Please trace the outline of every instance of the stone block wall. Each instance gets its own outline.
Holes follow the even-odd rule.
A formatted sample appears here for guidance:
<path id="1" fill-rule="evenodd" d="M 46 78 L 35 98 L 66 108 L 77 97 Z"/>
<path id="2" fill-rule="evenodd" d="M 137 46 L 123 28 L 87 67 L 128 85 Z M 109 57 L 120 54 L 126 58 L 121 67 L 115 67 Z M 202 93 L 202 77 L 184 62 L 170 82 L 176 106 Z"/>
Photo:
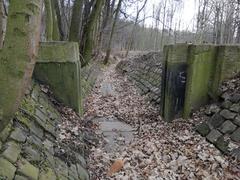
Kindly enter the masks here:
<path id="1" fill-rule="evenodd" d="M 225 82 L 220 89 L 222 94 L 220 95 L 221 101 L 220 103 L 213 104 L 206 107 L 205 110 L 201 116 L 204 117 L 202 123 L 197 126 L 196 130 L 210 142 L 223 152 L 227 154 L 232 154 L 230 155 L 237 157 L 240 161 L 240 145 L 239 147 L 240 141 L 240 76 L 231 80 Z"/>
<path id="2" fill-rule="evenodd" d="M 22 102 L 20 107 L 14 118 L 3 131 L 0 132 L 0 179 L 30 179 L 34 180 L 61 179 L 75 179 L 88 180 L 89 178 L 86 168 L 86 163 L 84 159 L 84 152 L 74 152 L 73 149 L 67 157 L 74 156 L 74 161 L 72 161 L 70 157 L 67 162 L 63 157 L 59 155 L 60 150 L 65 148 L 60 146 L 62 145 L 57 143 L 58 133 L 58 125 L 62 120 L 60 115 L 54 106 L 42 92 L 37 84 L 34 85 L 31 91 Z"/>
<path id="3" fill-rule="evenodd" d="M 81 69 L 81 85 L 82 99 L 84 100 L 89 94 L 93 88 L 98 77 L 99 76 L 100 76 L 102 72 L 101 68 L 101 64 L 95 61 L 96 62 L 92 62 L 87 66 L 86 66 Z"/>
<path id="4" fill-rule="evenodd" d="M 118 71 L 124 74 L 126 74 L 129 79 L 135 84 L 139 91 L 141 95 L 146 95 L 151 103 L 155 105 L 160 108 L 161 87 L 162 61 L 163 57 L 161 52 L 150 52 L 143 55 L 136 56 L 128 60 L 121 61 L 116 67 Z"/>
<path id="5" fill-rule="evenodd" d="M 214 73 L 216 69 L 216 50 L 217 50 L 215 46 L 205 45 L 199 45 L 197 46 L 195 45 L 188 47 L 188 60 L 187 79 L 186 90 L 185 97 L 186 95 L 184 106 L 184 113 L 185 117 L 188 117 L 190 113 L 193 109 L 197 109 L 203 105 L 207 104 L 209 101 L 209 94 L 211 93 L 212 89 L 213 78 L 215 74 Z"/>

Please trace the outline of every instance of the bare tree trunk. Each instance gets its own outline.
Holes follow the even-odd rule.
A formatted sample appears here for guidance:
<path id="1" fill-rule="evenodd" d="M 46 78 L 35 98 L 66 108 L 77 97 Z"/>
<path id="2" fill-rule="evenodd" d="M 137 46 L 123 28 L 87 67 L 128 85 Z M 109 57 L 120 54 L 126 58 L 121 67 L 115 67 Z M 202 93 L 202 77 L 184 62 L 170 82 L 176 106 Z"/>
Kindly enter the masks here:
<path id="1" fill-rule="evenodd" d="M 161 49 L 163 46 L 164 33 L 165 29 L 165 24 L 166 20 L 165 22 L 166 18 L 166 12 L 167 0 L 165 0 L 164 4 L 163 13 L 163 19 L 162 28 L 161 39 L 160 43 L 161 45 Z"/>
<path id="2" fill-rule="evenodd" d="M 98 54 L 100 50 L 103 46 L 103 34 L 106 27 L 109 22 L 110 25 L 110 16 L 112 19 L 112 14 L 110 14 L 110 9 L 111 7 L 110 0 L 106 0 L 106 2 L 104 8 L 103 17 L 101 26 L 99 35 L 99 39 L 97 40 L 99 40 L 97 49 L 98 53 L 97 51 Z"/>
<path id="3" fill-rule="evenodd" d="M 115 14 L 115 15 L 112 26 L 110 35 L 107 48 L 106 53 L 105 59 L 104 60 L 104 64 L 107 64 L 109 60 L 109 58 L 111 51 L 111 45 L 114 32 L 116 24 L 118 17 L 122 2 L 122 0 L 119 0 Z"/>
<path id="4" fill-rule="evenodd" d="M 79 42 L 80 40 L 80 27 L 82 16 L 83 0 L 75 0 L 74 2 L 72 16 L 70 29 L 69 36 L 69 40 L 72 41 Z"/>
<path id="5" fill-rule="evenodd" d="M 51 0 L 44 0 L 45 7 L 46 17 L 46 37 L 47 41 L 52 41 L 53 39 L 53 22 L 52 9 L 52 5 Z"/>
<path id="6" fill-rule="evenodd" d="M 54 5 L 57 18 L 58 28 L 59 28 L 60 40 L 64 40 L 66 35 L 65 34 L 63 28 L 63 26 L 61 14 L 59 5 L 59 1 L 57 0 L 52 0 L 54 1 Z"/>
<path id="7" fill-rule="evenodd" d="M 30 82 L 38 50 L 40 35 L 40 26 L 41 18 L 42 0 L 20 0 L 11 0 L 7 25 L 7 30 L 6 34 L 5 43 L 0 56 L 0 82 L 1 86 L 0 91 L 0 131 L 5 127 L 13 116 L 19 105 L 22 97 L 24 94 L 26 89 Z"/>
<path id="8" fill-rule="evenodd" d="M 145 0 L 143 5 L 138 11 L 137 9 L 137 14 L 135 20 L 133 28 L 129 39 L 128 45 L 125 56 L 126 58 L 128 55 L 130 50 L 131 50 L 133 42 L 134 35 L 136 28 L 138 22 L 139 16 L 142 10 L 144 9 L 147 2 L 147 0 Z"/>
<path id="9" fill-rule="evenodd" d="M 51 0 L 52 6 L 52 12 L 53 26 L 53 39 L 54 41 L 58 41 L 60 40 L 60 36 L 58 24 L 58 21 L 56 13 L 56 9 L 54 4 L 54 0 Z"/>
<path id="10" fill-rule="evenodd" d="M 4 40 L 6 28 L 7 18 L 4 6 L 4 1 L 2 0 L 0 0 L 0 50 L 3 46 Z"/>
<path id="11" fill-rule="evenodd" d="M 83 36 L 82 35 L 83 39 L 82 40 L 83 46 L 81 51 L 83 55 L 84 60 L 83 58 L 82 61 L 82 66 L 84 66 L 88 64 L 91 59 L 92 52 L 93 48 L 93 38 L 92 34 L 94 30 L 95 24 L 97 22 L 98 18 L 100 15 L 101 11 L 104 1 L 105 0 L 96 0 L 96 2 L 89 17 L 88 22 L 84 27 Z"/>

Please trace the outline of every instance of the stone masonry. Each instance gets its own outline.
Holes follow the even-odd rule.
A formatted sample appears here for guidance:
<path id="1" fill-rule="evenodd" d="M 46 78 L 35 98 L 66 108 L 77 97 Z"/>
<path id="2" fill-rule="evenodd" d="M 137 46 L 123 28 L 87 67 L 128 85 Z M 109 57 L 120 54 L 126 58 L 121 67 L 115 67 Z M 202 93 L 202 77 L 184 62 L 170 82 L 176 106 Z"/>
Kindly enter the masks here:
<path id="1" fill-rule="evenodd" d="M 220 100 L 221 102 L 217 104 L 213 104 L 205 108 L 204 115 L 202 115 L 204 121 L 200 124 L 196 128 L 199 133 L 206 138 L 209 142 L 213 144 L 220 150 L 224 153 L 232 155 L 240 160 L 240 76 L 236 77 L 223 83 L 221 87 L 221 92 Z"/>
<path id="2" fill-rule="evenodd" d="M 18 180 L 52 180 L 59 179 L 63 180 L 72 179 L 88 180 L 89 178 L 86 168 L 86 163 L 82 153 L 72 151 L 71 154 L 75 156 L 74 160 L 65 160 L 57 153 L 62 146 L 57 143 L 58 131 L 58 125 L 62 120 L 60 115 L 53 105 L 48 99 L 46 95 L 41 92 L 38 85 L 35 83 L 30 93 L 26 96 L 22 102 L 18 112 L 16 113 L 15 117 L 0 134 L 0 180 L 9 180 L 13 179 Z"/>
<path id="3" fill-rule="evenodd" d="M 162 57 L 162 53 L 160 52 L 149 52 L 149 53 L 142 55 L 136 56 L 129 60 L 125 60 L 120 62 L 117 66 L 117 68 L 121 73 L 126 74 L 129 79 L 130 80 L 135 84 L 139 91 L 141 95 L 145 95 L 147 96 L 149 101 L 153 104 L 160 108 L 161 86 L 162 65 L 161 63 Z"/>

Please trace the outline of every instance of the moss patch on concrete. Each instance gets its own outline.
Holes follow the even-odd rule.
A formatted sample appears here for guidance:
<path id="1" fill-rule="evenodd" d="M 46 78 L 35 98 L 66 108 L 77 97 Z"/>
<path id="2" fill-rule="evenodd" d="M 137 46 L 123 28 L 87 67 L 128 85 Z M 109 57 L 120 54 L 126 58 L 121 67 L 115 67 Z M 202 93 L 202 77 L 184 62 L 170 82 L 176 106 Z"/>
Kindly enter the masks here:
<path id="1" fill-rule="evenodd" d="M 205 45 L 207 46 L 190 46 L 189 51 L 188 61 L 187 82 L 185 99 L 184 108 L 184 117 L 188 117 L 191 111 L 192 110 L 198 108 L 202 105 L 205 105 L 209 100 L 209 92 L 211 92 L 211 88 L 216 64 L 215 62 L 216 58 L 215 59 L 216 53 L 216 48 L 213 46 L 209 46 Z"/>
<path id="2" fill-rule="evenodd" d="M 187 68 L 188 46 L 189 45 L 184 45 L 180 44 L 178 45 L 172 45 L 168 47 L 167 53 L 169 54 L 165 55 L 166 59 L 167 58 L 164 63 L 166 63 L 164 72 L 165 74 L 163 80 L 164 89 L 162 95 L 163 100 L 164 98 L 162 115 L 166 121 L 170 121 L 174 119 L 174 118 L 181 117 L 183 112 L 183 105 L 185 97 L 185 86 L 184 82 L 185 81 L 180 78 L 184 78 Z"/>
<path id="3" fill-rule="evenodd" d="M 44 84 L 48 84 L 53 92 L 55 97 L 66 105 L 72 108 L 81 115 L 82 113 L 82 98 L 81 91 L 80 64 L 78 47 L 78 43 L 56 42 L 49 42 L 45 43 L 42 43 L 40 48 L 38 60 L 34 70 L 34 78 Z"/>

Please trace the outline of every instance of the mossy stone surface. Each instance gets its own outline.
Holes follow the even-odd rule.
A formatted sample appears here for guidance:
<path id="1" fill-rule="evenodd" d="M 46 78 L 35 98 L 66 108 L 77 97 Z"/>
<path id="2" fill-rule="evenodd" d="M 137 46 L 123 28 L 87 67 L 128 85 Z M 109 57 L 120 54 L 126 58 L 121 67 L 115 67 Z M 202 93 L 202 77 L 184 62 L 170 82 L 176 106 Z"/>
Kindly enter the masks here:
<path id="1" fill-rule="evenodd" d="M 15 174 L 16 168 L 14 165 L 5 159 L 4 158 L 0 158 L 0 177 L 6 177 L 8 179 L 13 179 Z"/>
<path id="2" fill-rule="evenodd" d="M 209 100 L 209 93 L 211 90 L 212 83 L 215 70 L 216 58 L 215 59 L 216 53 L 216 47 L 207 45 L 197 46 L 193 45 L 189 47 L 188 63 L 187 80 L 185 99 L 184 108 L 184 117 L 187 117 L 186 118 L 190 115 L 191 111 L 197 109 L 203 105 L 205 105 Z"/>
<path id="3" fill-rule="evenodd" d="M 39 175 L 39 180 L 56 180 L 57 178 L 54 172 L 51 168 L 47 168 L 43 170 L 42 169 Z"/>
<path id="4" fill-rule="evenodd" d="M 78 175 L 80 180 L 89 180 L 90 179 L 88 173 L 87 173 L 86 169 L 84 169 L 81 165 L 77 164 Z"/>
<path id="5" fill-rule="evenodd" d="M 27 177 L 28 179 L 33 180 L 38 180 L 39 173 L 39 169 L 34 166 L 31 164 L 26 160 L 22 158 L 22 160 L 21 158 L 18 162 L 18 166 L 17 173 L 18 173 Z"/>
<path id="6" fill-rule="evenodd" d="M 12 163 L 15 163 L 16 162 L 21 151 L 21 149 L 20 145 L 14 142 L 15 141 L 11 141 L 9 142 L 5 145 L 6 147 L 6 148 L 2 154 L 2 156 L 8 160 Z"/>
<path id="7" fill-rule="evenodd" d="M 0 140 L 3 142 L 5 142 L 8 137 L 9 136 L 12 129 L 12 122 L 11 122 L 1 131 L 0 132 Z"/>

